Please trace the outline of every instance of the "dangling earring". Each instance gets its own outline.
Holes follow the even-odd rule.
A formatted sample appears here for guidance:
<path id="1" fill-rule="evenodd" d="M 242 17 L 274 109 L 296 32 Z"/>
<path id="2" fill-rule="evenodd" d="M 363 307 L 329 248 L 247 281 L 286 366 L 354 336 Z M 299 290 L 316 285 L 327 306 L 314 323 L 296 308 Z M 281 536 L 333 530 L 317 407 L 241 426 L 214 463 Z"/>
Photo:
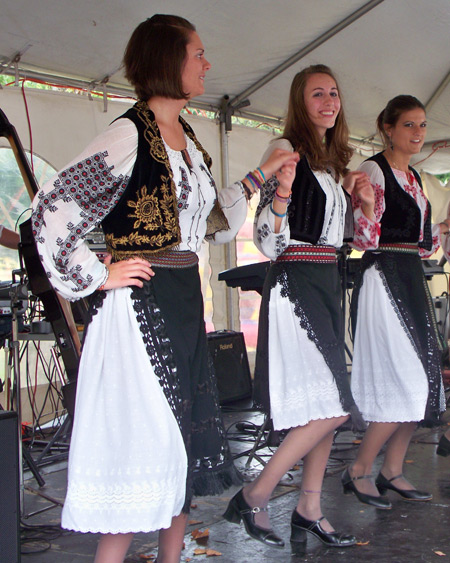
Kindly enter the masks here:
<path id="1" fill-rule="evenodd" d="M 394 143 L 392 142 L 392 138 L 390 134 L 388 134 L 389 140 L 389 147 L 391 150 L 392 152 L 394 149 Z"/>
<path id="2" fill-rule="evenodd" d="M 392 140 L 391 135 L 388 135 L 389 139 L 389 147 L 392 152 L 393 150 L 393 144 Z"/>

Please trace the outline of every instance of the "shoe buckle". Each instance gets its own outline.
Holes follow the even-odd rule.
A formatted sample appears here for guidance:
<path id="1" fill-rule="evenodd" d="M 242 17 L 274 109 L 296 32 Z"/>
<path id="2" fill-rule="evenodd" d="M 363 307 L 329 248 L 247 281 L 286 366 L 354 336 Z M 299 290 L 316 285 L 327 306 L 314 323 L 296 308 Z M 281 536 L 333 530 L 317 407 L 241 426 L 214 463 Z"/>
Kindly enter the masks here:
<path id="1" fill-rule="evenodd" d="M 262 512 L 268 512 L 268 508 L 262 507 L 254 507 L 251 509 L 251 513 L 256 514 Z"/>

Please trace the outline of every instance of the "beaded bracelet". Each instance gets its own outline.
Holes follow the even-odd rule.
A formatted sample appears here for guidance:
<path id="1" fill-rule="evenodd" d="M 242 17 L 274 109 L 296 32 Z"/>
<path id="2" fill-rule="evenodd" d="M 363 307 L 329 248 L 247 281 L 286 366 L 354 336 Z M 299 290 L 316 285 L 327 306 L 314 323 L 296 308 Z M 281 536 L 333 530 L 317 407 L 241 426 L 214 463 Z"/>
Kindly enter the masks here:
<path id="1" fill-rule="evenodd" d="M 281 214 L 277 212 L 273 209 L 272 202 L 269 207 L 270 211 L 276 216 L 282 218 L 286 216 L 287 215 L 287 211 L 283 214 Z"/>

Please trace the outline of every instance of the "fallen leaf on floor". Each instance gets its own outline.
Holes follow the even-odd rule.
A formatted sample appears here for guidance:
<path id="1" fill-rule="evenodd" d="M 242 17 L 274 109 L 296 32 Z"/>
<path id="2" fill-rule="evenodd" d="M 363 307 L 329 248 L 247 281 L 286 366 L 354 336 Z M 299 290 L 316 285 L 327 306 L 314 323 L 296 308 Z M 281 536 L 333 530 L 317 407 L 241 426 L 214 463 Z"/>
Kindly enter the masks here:
<path id="1" fill-rule="evenodd" d="M 198 530 L 200 529 L 196 529 L 191 532 L 191 536 L 193 539 L 197 539 L 207 537 L 209 537 L 209 529 L 205 529 L 204 531 Z"/>
<path id="2" fill-rule="evenodd" d="M 207 557 L 217 556 L 221 556 L 222 554 L 222 553 L 212 549 L 207 549 L 206 552 Z"/>
<path id="3" fill-rule="evenodd" d="M 189 520 L 188 523 L 188 525 L 198 525 L 203 523 L 203 521 L 197 520 Z"/>
<path id="4" fill-rule="evenodd" d="M 194 550 L 194 554 L 195 556 L 198 555 L 205 555 L 206 553 L 206 549 L 197 548 Z"/>
<path id="5" fill-rule="evenodd" d="M 358 546 L 362 546 L 369 545 L 370 543 L 370 541 L 363 542 L 359 541 L 360 542 L 356 542 L 357 547 Z"/>
<path id="6" fill-rule="evenodd" d="M 295 464 L 292 468 L 292 470 L 299 470 L 300 468 L 300 466 L 296 464 L 296 466 Z"/>
<path id="7" fill-rule="evenodd" d="M 441 551 L 437 550 L 434 550 L 434 553 L 439 556 L 445 556 L 446 554 Z"/>
<path id="8" fill-rule="evenodd" d="M 199 506 L 196 504 L 191 504 L 191 508 L 194 509 L 195 509 Z"/>
<path id="9" fill-rule="evenodd" d="M 410 464 L 416 462 L 413 460 L 405 460 L 405 464 L 406 463 Z"/>
<path id="10" fill-rule="evenodd" d="M 354 444 L 359 444 L 363 441 L 360 439 L 356 439 L 351 442 Z"/>
<path id="11" fill-rule="evenodd" d="M 154 554 L 141 554 L 140 553 L 139 558 L 144 560 L 147 561 L 151 561 L 156 559 L 156 555 Z"/>

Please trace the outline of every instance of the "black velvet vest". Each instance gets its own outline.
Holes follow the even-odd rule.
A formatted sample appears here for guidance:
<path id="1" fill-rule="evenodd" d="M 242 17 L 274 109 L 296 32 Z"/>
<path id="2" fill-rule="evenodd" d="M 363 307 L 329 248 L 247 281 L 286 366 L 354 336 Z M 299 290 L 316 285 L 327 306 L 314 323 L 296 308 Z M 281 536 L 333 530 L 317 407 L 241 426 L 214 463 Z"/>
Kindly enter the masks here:
<path id="1" fill-rule="evenodd" d="M 317 179 L 311 169 L 306 156 L 303 156 L 297 164 L 296 173 L 292 188 L 291 202 L 288 209 L 288 219 L 291 238 L 303 242 L 317 244 L 322 232 L 325 213 L 326 200 L 326 196 Z M 345 220 L 344 241 L 350 241 L 353 237 L 353 222 L 351 201 L 351 197 L 346 191 L 341 188 L 345 194 L 347 205 Z"/>
<path id="2" fill-rule="evenodd" d="M 432 246 L 431 213 L 431 207 L 428 201 L 428 212 L 424 227 L 424 236 L 423 241 L 419 242 L 421 221 L 421 217 L 420 210 L 415 201 L 411 196 L 404 191 L 397 181 L 388 162 L 381 152 L 366 160 L 376 162 L 382 171 L 385 179 L 385 211 L 381 219 L 381 230 L 379 243 L 397 243 L 401 242 L 412 243 L 418 243 L 420 247 L 430 250 Z M 421 180 L 419 174 L 411 167 L 409 167 L 420 186 L 422 188 Z"/>
<path id="3" fill-rule="evenodd" d="M 137 156 L 129 182 L 120 200 L 102 223 L 108 250 L 116 261 L 135 256 L 147 256 L 176 247 L 181 241 L 181 233 L 178 218 L 176 190 L 168 156 L 153 114 L 145 102 L 139 101 L 118 119 L 129 118 L 136 126 L 138 133 L 138 143 Z M 208 218 L 207 236 L 214 236 L 215 232 L 229 228 L 228 223 L 216 200 L 215 205 Z M 210 168 L 212 163 L 211 159 L 198 141 L 189 125 L 180 117 L 179 119 L 187 136 L 193 140 L 198 150 L 202 153 L 205 164 Z"/>

